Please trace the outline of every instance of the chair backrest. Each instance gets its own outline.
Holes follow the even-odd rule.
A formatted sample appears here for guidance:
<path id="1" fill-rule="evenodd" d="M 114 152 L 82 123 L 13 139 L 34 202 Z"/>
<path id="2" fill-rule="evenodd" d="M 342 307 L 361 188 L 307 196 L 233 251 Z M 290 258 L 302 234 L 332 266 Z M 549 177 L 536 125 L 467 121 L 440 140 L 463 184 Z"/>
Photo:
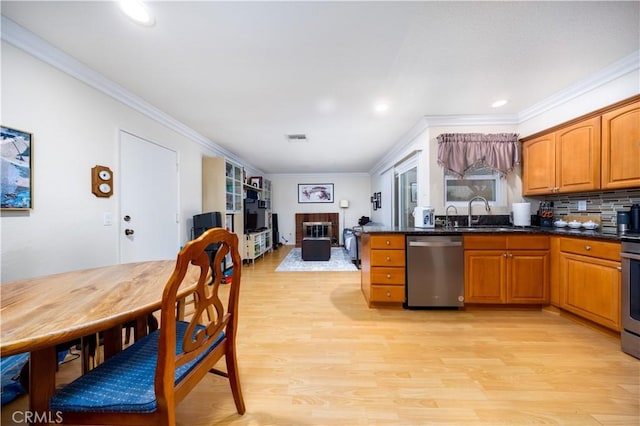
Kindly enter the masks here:
<path id="1" fill-rule="evenodd" d="M 181 400 L 189 391 L 213 366 L 218 359 L 225 355 L 226 345 L 234 346 L 237 327 L 238 304 L 242 262 L 238 249 L 238 236 L 221 228 L 212 228 L 203 233 L 200 237 L 187 243 L 182 250 L 178 253 L 176 267 L 165 288 L 162 302 L 157 366 L 155 380 L 155 390 L 159 410 L 170 407 Z M 183 339 L 176 341 L 177 323 L 176 305 L 178 295 L 184 296 L 183 289 L 193 287 L 192 295 L 195 303 L 194 310 Z M 175 379 L 176 369 L 196 359 L 200 359 L 185 378 L 176 384 Z M 231 257 L 231 282 L 225 281 L 224 261 L 228 253 Z M 210 258 L 204 250 L 213 244 L 217 244 L 218 248 L 214 255 L 212 263 L 214 270 L 210 271 Z M 226 303 L 221 300 L 221 293 L 225 295 Z M 216 351 L 210 349 L 217 342 Z M 198 278 L 195 285 L 193 276 Z M 225 337 L 220 340 L 223 332 Z"/>

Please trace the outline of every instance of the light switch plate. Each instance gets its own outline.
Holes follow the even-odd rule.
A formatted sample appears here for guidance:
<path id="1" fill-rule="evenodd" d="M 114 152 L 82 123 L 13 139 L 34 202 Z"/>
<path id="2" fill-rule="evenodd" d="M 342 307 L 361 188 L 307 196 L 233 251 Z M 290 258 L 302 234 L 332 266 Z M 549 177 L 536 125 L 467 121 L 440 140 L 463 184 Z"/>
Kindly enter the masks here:
<path id="1" fill-rule="evenodd" d="M 578 203 L 578 211 L 586 211 L 587 209 L 587 201 L 585 200 L 579 200 Z"/>
<path id="2" fill-rule="evenodd" d="M 111 226 L 113 222 L 112 212 L 104 212 L 103 217 L 103 225 L 106 226 Z"/>

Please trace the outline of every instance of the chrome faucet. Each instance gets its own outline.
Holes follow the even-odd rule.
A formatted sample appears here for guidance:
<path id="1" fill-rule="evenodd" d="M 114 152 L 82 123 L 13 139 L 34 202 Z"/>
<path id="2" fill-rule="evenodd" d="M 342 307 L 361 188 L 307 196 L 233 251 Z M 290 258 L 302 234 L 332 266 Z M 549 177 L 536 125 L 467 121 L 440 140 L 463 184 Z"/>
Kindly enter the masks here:
<path id="1" fill-rule="evenodd" d="M 445 216 L 445 228 L 449 228 L 452 227 L 450 222 L 449 219 L 449 209 L 452 208 L 456 211 L 455 212 L 456 216 L 458 213 L 456 206 L 452 205 L 450 205 L 446 207 Z M 455 225 L 457 228 L 457 221 L 455 221 Z"/>
<path id="2" fill-rule="evenodd" d="M 485 204 L 485 210 L 490 213 L 491 209 L 488 202 L 484 197 L 480 196 L 476 196 L 469 200 L 468 207 L 468 226 L 471 227 L 472 225 L 472 205 L 473 201 L 478 200 L 482 200 Z M 478 219 L 479 220 L 475 222 L 477 223 L 480 220 Z"/>

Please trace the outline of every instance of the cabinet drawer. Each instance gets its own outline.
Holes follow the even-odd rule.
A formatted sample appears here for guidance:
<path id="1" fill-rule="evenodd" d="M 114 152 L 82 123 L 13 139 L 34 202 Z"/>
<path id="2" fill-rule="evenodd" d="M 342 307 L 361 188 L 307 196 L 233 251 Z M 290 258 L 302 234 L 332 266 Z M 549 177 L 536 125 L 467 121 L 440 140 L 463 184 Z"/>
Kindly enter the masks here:
<path id="1" fill-rule="evenodd" d="M 399 285 L 405 285 L 405 269 L 400 267 L 371 267 L 371 278 L 372 284 Z"/>
<path id="2" fill-rule="evenodd" d="M 587 256 L 616 261 L 620 261 L 620 255 L 621 247 L 620 243 L 605 242 L 586 239 L 570 238 L 561 238 L 560 243 L 560 251 Z"/>
<path id="3" fill-rule="evenodd" d="M 372 249 L 384 249 L 405 250 L 405 238 L 404 234 L 378 234 L 376 235 L 371 235 L 370 241 L 370 245 Z"/>
<path id="4" fill-rule="evenodd" d="M 507 247 L 510 251 L 512 249 L 535 250 L 548 250 L 550 246 L 550 239 L 548 236 L 522 235 L 511 235 L 507 237 Z"/>
<path id="5" fill-rule="evenodd" d="M 405 296 L 405 286 L 383 285 L 371 285 L 371 302 L 404 302 Z"/>
<path id="6" fill-rule="evenodd" d="M 371 266 L 386 266 L 403 267 L 405 264 L 405 250 L 371 250 Z"/>
<path id="7" fill-rule="evenodd" d="M 463 239 L 464 243 L 464 249 L 472 249 L 501 250 L 506 250 L 507 246 L 507 235 L 464 235 Z"/>

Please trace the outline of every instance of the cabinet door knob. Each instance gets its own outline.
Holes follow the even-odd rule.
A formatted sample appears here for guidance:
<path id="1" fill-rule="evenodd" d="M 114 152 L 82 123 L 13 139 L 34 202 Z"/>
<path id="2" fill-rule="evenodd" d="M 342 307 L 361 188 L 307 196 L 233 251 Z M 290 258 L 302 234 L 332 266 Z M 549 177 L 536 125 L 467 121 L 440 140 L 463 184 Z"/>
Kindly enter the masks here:
<path id="1" fill-rule="evenodd" d="M 387 290 L 386 295 L 387 297 L 391 297 L 391 293 L 388 291 Z"/>
<path id="2" fill-rule="evenodd" d="M 503 253 L 503 257 L 507 258 L 505 257 L 507 257 L 507 253 Z"/>
<path id="3" fill-rule="evenodd" d="M 390 241 L 388 240 L 386 240 L 386 245 L 390 245 Z"/>
<path id="4" fill-rule="evenodd" d="M 391 274 L 387 274 L 386 278 L 387 276 L 387 279 L 389 279 L 391 278 Z"/>
<path id="5" fill-rule="evenodd" d="M 586 251 L 590 251 L 591 250 L 591 246 L 587 245 L 585 245 L 585 249 Z"/>
<path id="6" fill-rule="evenodd" d="M 386 259 L 387 261 L 391 261 L 391 260 L 390 256 L 387 256 Z"/>
<path id="7" fill-rule="evenodd" d="M 512 258 L 513 256 L 514 255 L 510 253 L 509 256 L 509 258 Z"/>

